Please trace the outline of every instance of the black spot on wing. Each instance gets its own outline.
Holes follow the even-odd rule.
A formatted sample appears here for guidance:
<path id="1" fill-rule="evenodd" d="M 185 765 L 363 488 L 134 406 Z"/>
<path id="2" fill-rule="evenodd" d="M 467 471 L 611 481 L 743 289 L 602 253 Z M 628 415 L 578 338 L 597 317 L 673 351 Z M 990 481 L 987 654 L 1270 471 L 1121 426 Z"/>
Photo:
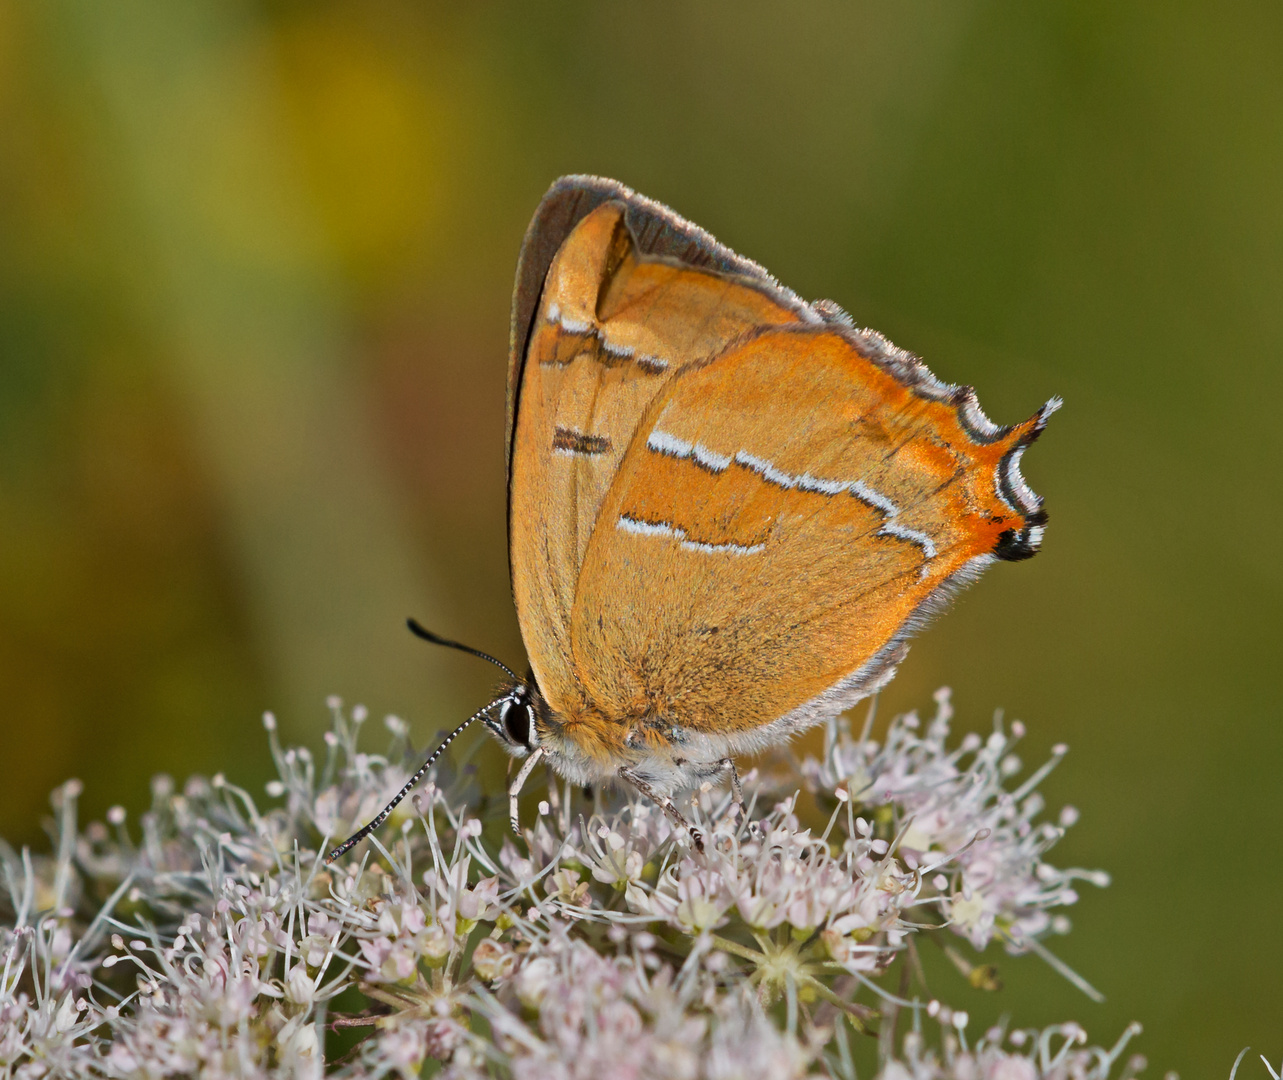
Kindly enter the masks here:
<path id="1" fill-rule="evenodd" d="M 1048 516 L 1045 510 L 1040 509 L 1026 516 L 1024 526 L 1019 529 L 1009 529 L 1000 534 L 992 554 L 1003 561 L 1019 561 L 1032 557 L 1039 549 L 1041 541 L 1041 533 L 1048 520 Z"/>

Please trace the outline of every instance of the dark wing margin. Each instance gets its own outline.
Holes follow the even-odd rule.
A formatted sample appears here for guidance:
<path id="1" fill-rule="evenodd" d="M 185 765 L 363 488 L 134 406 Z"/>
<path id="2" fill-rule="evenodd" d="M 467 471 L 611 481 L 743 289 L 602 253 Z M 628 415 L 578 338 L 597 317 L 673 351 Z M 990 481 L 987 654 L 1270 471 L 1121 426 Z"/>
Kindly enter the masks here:
<path id="1" fill-rule="evenodd" d="M 1062 406 L 1061 398 L 1053 397 L 1039 411 L 1028 433 L 1002 458 L 997 471 L 997 488 L 1007 503 L 1024 516 L 1024 523 L 1021 528 L 1002 532 L 993 553 L 998 559 L 1006 561 L 1021 561 L 1031 557 L 1038 552 L 1048 518 L 1042 499 L 1027 484 L 1020 473 L 1019 464 L 1025 450 L 1040 437 L 1050 416 Z"/>

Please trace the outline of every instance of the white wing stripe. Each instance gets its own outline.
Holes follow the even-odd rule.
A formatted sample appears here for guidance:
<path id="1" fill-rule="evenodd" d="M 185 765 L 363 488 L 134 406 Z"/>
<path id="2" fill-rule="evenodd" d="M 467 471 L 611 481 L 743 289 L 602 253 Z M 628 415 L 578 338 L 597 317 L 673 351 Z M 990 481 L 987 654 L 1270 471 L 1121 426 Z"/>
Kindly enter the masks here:
<path id="1" fill-rule="evenodd" d="M 579 335 L 591 334 L 596 337 L 602 350 L 611 356 L 621 359 L 632 359 L 639 366 L 651 373 L 657 373 L 668 368 L 668 361 L 661 357 L 651 354 L 637 354 L 634 347 L 609 340 L 603 328 L 595 325 L 592 321 L 574 319 L 563 313 L 558 303 L 554 301 L 549 304 L 546 314 L 547 321 L 551 324 L 558 326 L 568 334 Z"/>
<path id="2" fill-rule="evenodd" d="M 639 535 L 658 536 L 674 536 L 679 534 L 684 538 L 685 532 L 671 525 L 663 523 L 652 523 L 632 518 L 626 515 L 621 515 L 617 523 L 617 528 L 623 531 Z"/>
<path id="3" fill-rule="evenodd" d="M 934 558 L 938 552 L 931 537 L 924 532 L 907 527 L 895 521 L 901 509 L 894 501 L 861 480 L 845 481 L 815 477 L 808 473 L 793 475 L 777 468 L 769 461 L 742 450 L 736 451 L 733 457 L 719 454 L 698 443 L 691 443 L 656 427 L 652 429 L 647 441 L 648 448 L 657 453 L 680 459 L 689 459 L 713 472 L 723 472 L 732 461 L 749 469 L 781 488 L 813 492 L 832 497 L 845 491 L 884 515 L 886 520 L 878 533 L 916 544 L 923 550 L 926 559 Z"/>
<path id="4" fill-rule="evenodd" d="M 765 549 L 765 544 L 747 545 L 741 545 L 733 543 L 717 544 L 711 544 L 693 541 L 683 541 L 680 546 L 686 550 L 697 551 L 703 553 L 715 553 L 724 552 L 737 555 L 748 555 L 757 553 Z"/>
<path id="5" fill-rule="evenodd" d="M 851 485 L 852 494 L 872 507 L 881 511 L 890 519 L 896 517 L 901 510 L 896 503 L 884 495 L 869 486 L 862 481 L 858 480 Z"/>
<path id="6" fill-rule="evenodd" d="M 734 461 L 760 474 L 765 479 L 781 487 L 789 489 L 797 486 L 797 478 L 775 468 L 771 462 L 756 457 L 741 450 L 734 455 Z"/>
<path id="7" fill-rule="evenodd" d="M 603 335 L 599 334 L 602 349 L 606 352 L 614 356 L 624 359 L 631 358 L 635 351 L 633 347 L 612 342 L 606 339 Z"/>
<path id="8" fill-rule="evenodd" d="M 935 546 L 932 540 L 926 533 L 903 526 L 889 520 L 878 530 L 881 534 L 891 536 L 917 544 L 923 549 L 925 558 L 929 559 L 934 558 L 937 553 Z"/>
<path id="9" fill-rule="evenodd" d="M 654 428 L 648 437 L 647 444 L 650 449 L 659 453 L 678 458 L 684 458 L 690 456 L 694 445 L 670 434 Z"/>
<path id="10" fill-rule="evenodd" d="M 758 553 L 764 549 L 765 544 L 743 545 L 734 543 L 714 544 L 688 540 L 686 532 L 682 528 L 666 523 L 652 523 L 633 518 L 622 514 L 617 521 L 617 529 L 637 535 L 671 537 L 680 541 L 680 546 L 684 549 L 708 554 L 723 553 L 746 555 Z"/>
<path id="11" fill-rule="evenodd" d="M 729 466 L 732 459 L 728 456 L 720 455 L 698 443 L 692 444 L 656 428 L 651 432 L 646 444 L 652 451 L 680 459 L 690 459 L 713 472 L 724 472 Z"/>
<path id="12" fill-rule="evenodd" d="M 799 489 L 829 495 L 836 495 L 852 486 L 849 482 L 832 480 L 826 480 L 814 477 L 807 473 L 802 473 L 795 479 L 795 486 Z"/>

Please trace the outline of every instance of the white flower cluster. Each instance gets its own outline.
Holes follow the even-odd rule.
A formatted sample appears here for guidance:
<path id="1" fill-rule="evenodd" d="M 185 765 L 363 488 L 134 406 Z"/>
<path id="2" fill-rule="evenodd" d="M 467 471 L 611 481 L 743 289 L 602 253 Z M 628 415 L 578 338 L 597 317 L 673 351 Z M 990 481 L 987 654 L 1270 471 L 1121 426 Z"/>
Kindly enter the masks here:
<path id="1" fill-rule="evenodd" d="M 881 744 L 832 722 L 822 759 L 804 758 L 787 777 L 746 777 L 747 808 L 707 785 L 680 807 L 705 833 L 703 853 L 651 803 L 598 793 L 594 804 L 551 781 L 520 842 L 508 835 L 500 800 L 486 799 L 443 767 L 365 848 L 328 868 L 320 858 L 328 846 L 374 815 L 408 775 L 404 724 L 391 718 L 393 749 L 383 758 L 356 751 L 364 710 L 346 715 L 336 701 L 323 763 L 303 749 L 281 750 L 270 715 L 266 723 L 280 778 L 268 785 L 268 807 L 223 779 L 154 783 L 152 808 L 132 830 L 119 809 L 81 830 L 76 823 L 77 782 L 56 791 L 57 832 L 53 855 L 35 856 L 0 845 L 0 1077 L 508 1077 L 519 1080 L 855 1077 L 858 1071 L 887 1080 L 1098 1080 L 1135 1073 L 1142 1061 L 1121 1059 L 1131 1030 L 1110 1050 L 1091 1048 L 1072 1024 L 1040 1031 L 993 1029 L 969 1040 L 967 1016 L 929 995 L 913 943 L 933 936 L 974 986 L 995 987 L 991 966 L 974 963 L 948 941 L 959 935 L 978 952 L 996 938 L 1010 950 L 1047 952 L 1041 938 L 1068 927 L 1056 910 L 1075 901 L 1074 880 L 1101 876 L 1057 869 L 1043 859 L 1074 815 L 1043 824 L 1037 786 L 1050 764 L 1014 788 L 1016 727 L 948 747 L 950 704 L 944 692 L 926 729 L 913 714 L 892 721 Z"/>
<path id="2" fill-rule="evenodd" d="M 1050 932 L 1067 933 L 1070 921 L 1053 910 L 1076 902 L 1075 881 L 1081 879 L 1103 887 L 1110 881 L 1104 872 L 1054 868 L 1042 858 L 1079 816 L 1073 806 L 1062 809 L 1055 823 L 1038 821 L 1046 805 L 1036 788 L 1067 750 L 1062 744 L 1053 748 L 1052 758 L 1011 791 L 1005 784 L 1024 767 L 1013 751 L 1025 728 L 1017 721 L 1007 733 L 998 721 L 988 738 L 968 733 L 953 750 L 947 746 L 953 709 L 947 688 L 936 693 L 937 712 L 925 726 L 912 713 L 891 725 L 883 746 L 867 737 L 855 739 L 843 720 L 830 724 L 823 761 L 803 760 L 801 770 L 816 792 L 874 808 L 874 818 L 889 822 L 903 866 L 922 880 L 922 900 L 933 900 L 954 931 L 980 950 L 997 936 L 1012 953 L 1038 948 L 1038 940 Z"/>

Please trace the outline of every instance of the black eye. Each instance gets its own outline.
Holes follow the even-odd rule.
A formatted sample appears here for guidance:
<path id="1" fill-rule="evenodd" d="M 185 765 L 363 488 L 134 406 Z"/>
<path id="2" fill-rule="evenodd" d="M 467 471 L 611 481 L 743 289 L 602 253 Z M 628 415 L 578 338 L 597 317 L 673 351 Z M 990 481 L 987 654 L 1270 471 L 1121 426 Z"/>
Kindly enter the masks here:
<path id="1" fill-rule="evenodd" d="M 521 700 L 509 700 L 503 704 L 500 714 L 500 721 L 506 735 L 513 743 L 530 748 L 530 717 L 528 704 Z"/>

